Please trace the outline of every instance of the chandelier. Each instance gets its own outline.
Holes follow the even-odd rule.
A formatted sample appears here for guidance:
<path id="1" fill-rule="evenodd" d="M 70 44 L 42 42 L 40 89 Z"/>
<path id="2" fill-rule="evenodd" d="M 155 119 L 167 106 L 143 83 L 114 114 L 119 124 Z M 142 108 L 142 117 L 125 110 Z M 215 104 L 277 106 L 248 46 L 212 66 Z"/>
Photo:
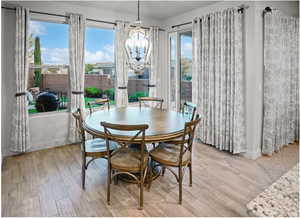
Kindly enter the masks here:
<path id="1" fill-rule="evenodd" d="M 132 25 L 130 26 L 134 27 L 129 30 L 129 32 L 128 37 L 125 42 L 125 46 L 127 57 L 127 62 L 129 66 L 129 68 L 133 70 L 137 74 L 141 74 L 146 66 L 149 65 L 149 61 L 151 50 L 151 42 L 150 42 L 148 33 L 141 27 L 140 12 L 140 5 L 139 0 L 138 1 L 138 17 L 136 22 Z"/>

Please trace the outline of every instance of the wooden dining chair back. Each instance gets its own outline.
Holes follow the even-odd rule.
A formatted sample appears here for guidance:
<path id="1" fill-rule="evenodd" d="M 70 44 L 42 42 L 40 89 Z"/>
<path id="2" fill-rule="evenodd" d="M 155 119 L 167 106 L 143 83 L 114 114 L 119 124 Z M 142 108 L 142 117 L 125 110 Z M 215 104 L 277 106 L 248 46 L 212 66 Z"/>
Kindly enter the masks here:
<path id="1" fill-rule="evenodd" d="M 183 115 L 183 116 L 187 116 L 191 122 L 192 121 L 193 121 L 195 116 L 196 110 L 196 105 L 190 102 L 184 102 L 181 107 L 181 111 Z M 165 169 L 165 168 L 163 168 L 162 172 L 164 175 Z M 167 141 L 166 143 L 168 143 Z"/>
<path id="2" fill-rule="evenodd" d="M 194 120 L 195 115 L 197 107 L 196 109 L 196 105 L 190 102 L 184 102 L 182 106 L 181 113 L 182 111 L 183 115 L 188 115 L 190 117 L 190 121 Z"/>
<path id="3" fill-rule="evenodd" d="M 131 177 L 136 181 L 139 186 L 140 190 L 140 197 L 139 204 L 140 210 L 143 206 L 143 191 L 144 183 L 147 171 L 148 157 L 148 153 L 145 149 L 145 133 L 148 128 L 148 124 L 132 125 L 114 124 L 105 122 L 101 122 L 101 124 L 104 128 L 107 149 L 108 147 L 109 149 L 111 141 L 119 143 L 119 148 L 113 152 L 109 152 L 107 157 L 108 159 L 108 165 L 107 188 L 107 203 L 110 204 L 110 188 L 111 180 L 117 177 L 121 174 L 127 175 Z M 133 144 L 139 147 L 139 149 L 134 149 L 129 146 Z M 137 172 L 138 176 L 133 174 Z M 125 136 L 131 136 L 129 137 L 123 137 Z M 117 134 L 115 133 L 112 132 L 117 132 Z"/>
<path id="4" fill-rule="evenodd" d="M 85 189 L 85 180 L 86 170 L 91 162 L 99 158 L 105 158 L 106 160 L 107 153 L 107 149 L 105 140 L 98 138 L 94 138 L 94 136 L 93 135 L 93 139 L 86 140 L 85 131 L 83 125 L 83 119 L 82 114 L 80 109 L 79 108 L 74 112 L 72 114 L 75 119 L 76 123 L 76 130 L 79 135 L 80 135 L 81 141 L 82 163 L 82 188 Z M 110 146 L 108 151 L 112 151 L 116 149 L 117 147 L 116 143 L 110 142 Z M 91 158 L 90 159 L 87 163 L 87 158 Z"/>
<path id="5" fill-rule="evenodd" d="M 79 108 L 74 112 L 72 114 L 75 119 L 76 127 L 76 131 L 79 135 L 81 137 L 81 141 L 85 141 L 85 132 L 83 128 L 83 118 L 82 116 L 81 109 Z"/>
<path id="6" fill-rule="evenodd" d="M 94 111 L 94 106 L 103 106 L 107 105 L 107 109 L 110 110 L 110 102 L 109 98 L 105 98 L 105 99 L 100 98 L 98 99 L 93 100 L 95 101 L 90 101 L 86 104 L 88 104 L 90 114 L 92 114 Z"/>
<path id="7" fill-rule="evenodd" d="M 185 127 L 183 132 L 181 136 L 172 141 L 168 141 L 167 143 L 161 143 L 155 148 L 150 152 L 151 160 L 156 162 L 160 164 L 164 168 L 168 169 L 176 178 L 179 184 L 179 203 L 182 204 L 182 185 L 183 175 L 185 168 L 189 167 L 190 179 L 190 187 L 192 184 L 192 150 L 195 133 L 196 128 L 200 121 L 199 115 L 197 114 L 195 120 L 185 123 Z M 178 174 L 176 174 L 172 168 L 178 168 Z M 151 173 L 153 171 L 148 171 Z M 149 188 L 151 184 L 150 181 Z M 149 178 L 152 179 L 152 177 Z"/>
<path id="8" fill-rule="evenodd" d="M 184 133 L 182 137 L 182 141 L 180 144 L 180 151 L 179 162 L 182 166 L 182 159 L 184 154 L 187 150 L 191 152 L 195 135 L 195 131 L 197 126 L 200 121 L 200 118 L 198 113 L 196 117 L 193 121 L 187 122 L 186 121 L 185 126 Z"/>
<path id="9" fill-rule="evenodd" d="M 140 97 L 139 99 L 138 97 L 139 103 L 139 107 L 141 108 L 142 106 L 147 107 L 157 108 L 161 110 L 162 110 L 162 108 L 164 100 L 162 98 L 152 97 Z"/>

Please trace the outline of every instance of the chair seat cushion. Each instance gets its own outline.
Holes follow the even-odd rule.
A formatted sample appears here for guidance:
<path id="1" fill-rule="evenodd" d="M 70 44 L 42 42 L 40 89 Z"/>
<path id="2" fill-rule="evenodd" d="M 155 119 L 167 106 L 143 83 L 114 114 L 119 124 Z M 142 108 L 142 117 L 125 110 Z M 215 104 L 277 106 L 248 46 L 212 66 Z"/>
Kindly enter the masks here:
<path id="1" fill-rule="evenodd" d="M 150 155 L 153 160 L 157 161 L 157 162 L 167 166 L 179 166 L 179 165 L 180 145 L 169 144 L 165 143 L 160 143 L 156 148 L 151 151 L 150 150 Z M 191 159 L 191 155 L 190 151 L 186 151 L 183 156 L 182 161 L 182 165 L 186 165 L 190 160 Z"/>
<path id="2" fill-rule="evenodd" d="M 140 151 L 128 148 L 126 149 L 122 149 L 114 155 L 111 158 L 111 165 L 113 169 L 116 169 L 131 172 L 136 172 L 140 171 L 141 161 L 141 155 Z M 148 158 L 149 156 L 147 152 L 145 152 L 144 157 L 144 164 L 143 168 L 145 168 L 147 165 Z"/>
<path id="3" fill-rule="evenodd" d="M 104 139 L 96 138 L 94 139 L 86 140 L 85 145 L 85 151 L 87 155 L 98 155 L 103 156 L 107 154 L 106 140 Z M 117 148 L 117 144 L 114 142 L 110 141 L 110 150 L 114 150 Z"/>

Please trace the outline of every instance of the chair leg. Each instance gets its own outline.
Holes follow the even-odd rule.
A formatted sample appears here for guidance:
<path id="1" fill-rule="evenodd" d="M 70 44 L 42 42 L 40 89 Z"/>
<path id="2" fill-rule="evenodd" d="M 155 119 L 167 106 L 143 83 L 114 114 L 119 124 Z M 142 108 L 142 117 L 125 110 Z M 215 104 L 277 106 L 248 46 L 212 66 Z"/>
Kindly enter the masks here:
<path id="1" fill-rule="evenodd" d="M 148 182 L 148 190 L 149 192 L 151 187 L 152 181 L 152 165 L 153 163 L 151 159 L 149 167 L 149 172 L 148 177 L 149 175 Z"/>
<path id="2" fill-rule="evenodd" d="M 114 185 L 117 185 L 118 183 L 118 175 L 115 175 L 114 178 Z"/>
<path id="3" fill-rule="evenodd" d="M 164 176 L 166 168 L 167 167 L 162 167 L 162 176 Z"/>
<path id="4" fill-rule="evenodd" d="M 82 156 L 82 189 L 85 190 L 85 180 L 86 166 L 86 158 L 84 153 Z"/>
<path id="5" fill-rule="evenodd" d="M 178 171 L 179 181 L 179 204 L 182 204 L 182 177 L 183 179 L 182 174 L 182 168 L 181 165 L 178 169 L 179 173 Z"/>
<path id="6" fill-rule="evenodd" d="M 108 164 L 108 168 L 107 183 L 107 204 L 110 205 L 110 191 L 111 177 L 111 169 L 110 164 Z"/>
<path id="7" fill-rule="evenodd" d="M 190 162 L 189 167 L 189 179 L 190 183 L 189 185 L 191 188 L 192 184 L 192 162 Z"/>
<path id="8" fill-rule="evenodd" d="M 143 208 L 143 194 L 144 180 L 143 175 L 144 171 L 141 171 L 141 176 L 139 184 L 140 184 L 140 195 L 139 199 L 140 197 L 139 204 L 139 210 L 142 210 Z"/>
<path id="9" fill-rule="evenodd" d="M 156 145 L 154 144 L 156 143 L 152 143 L 153 148 L 154 150 Z"/>

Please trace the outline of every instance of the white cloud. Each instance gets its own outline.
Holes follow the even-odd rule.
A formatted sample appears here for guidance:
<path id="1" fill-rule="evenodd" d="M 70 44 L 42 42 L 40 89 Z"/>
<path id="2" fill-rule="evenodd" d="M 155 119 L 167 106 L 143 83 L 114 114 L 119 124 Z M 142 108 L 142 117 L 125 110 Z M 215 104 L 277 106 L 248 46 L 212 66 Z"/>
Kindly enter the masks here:
<path id="1" fill-rule="evenodd" d="M 105 45 L 103 48 L 103 50 L 99 50 L 95 52 L 93 52 L 86 50 L 85 53 L 85 63 L 92 64 L 100 62 L 113 62 L 114 60 L 114 46 L 112 45 Z"/>
<path id="2" fill-rule="evenodd" d="M 104 48 L 105 51 L 111 54 L 114 54 L 114 45 L 110 44 L 112 45 L 105 45 Z"/>
<path id="3" fill-rule="evenodd" d="M 69 49 L 67 48 L 41 48 L 42 62 L 44 64 L 68 64 L 69 62 Z M 103 47 L 103 50 L 99 50 L 95 52 L 85 51 L 85 63 L 94 64 L 100 62 L 113 62 L 114 60 L 114 46 L 112 45 L 107 45 Z"/>
<path id="4" fill-rule="evenodd" d="M 31 21 L 29 27 L 29 33 L 31 33 L 36 36 L 37 35 L 42 35 L 46 34 L 46 28 L 39 22 L 35 21 Z"/>
<path id="5" fill-rule="evenodd" d="M 68 64 L 69 62 L 69 52 L 68 48 L 42 48 L 41 51 L 42 59 L 42 63 L 45 64 Z"/>
<path id="6" fill-rule="evenodd" d="M 186 43 L 183 43 L 182 48 L 182 53 L 184 56 L 191 57 L 192 53 L 192 43 L 188 42 L 184 42 Z"/>

